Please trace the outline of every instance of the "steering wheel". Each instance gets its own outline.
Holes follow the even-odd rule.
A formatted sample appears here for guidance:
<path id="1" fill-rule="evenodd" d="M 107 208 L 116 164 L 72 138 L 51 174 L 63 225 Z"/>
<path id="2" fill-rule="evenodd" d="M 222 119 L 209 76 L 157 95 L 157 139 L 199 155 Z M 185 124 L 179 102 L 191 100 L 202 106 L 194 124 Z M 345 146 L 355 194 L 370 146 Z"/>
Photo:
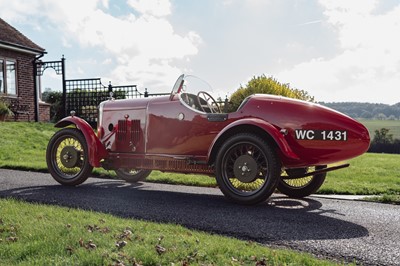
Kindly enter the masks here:
<path id="1" fill-rule="evenodd" d="M 197 95 L 197 100 L 199 105 L 203 112 L 207 112 L 205 108 L 207 108 L 209 109 L 211 113 L 221 113 L 219 106 L 214 98 L 208 93 L 204 91 L 200 91 Z M 206 102 L 206 105 L 202 104 L 202 100 Z M 203 97 L 200 97 L 201 96 Z"/>

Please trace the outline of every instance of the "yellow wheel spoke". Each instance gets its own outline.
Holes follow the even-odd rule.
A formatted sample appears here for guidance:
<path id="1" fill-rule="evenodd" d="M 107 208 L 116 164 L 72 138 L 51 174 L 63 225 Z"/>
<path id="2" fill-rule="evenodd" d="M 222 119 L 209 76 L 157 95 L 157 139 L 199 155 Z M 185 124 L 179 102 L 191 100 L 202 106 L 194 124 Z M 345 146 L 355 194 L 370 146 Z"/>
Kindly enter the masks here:
<path id="1" fill-rule="evenodd" d="M 263 185 L 265 181 L 262 179 L 256 179 L 255 181 L 248 183 L 241 182 L 241 181 L 236 178 L 229 178 L 230 182 L 232 185 L 234 187 L 239 190 L 246 192 L 251 192 L 259 189 Z"/>
<path id="2" fill-rule="evenodd" d="M 81 171 L 81 167 L 77 166 L 71 168 L 65 167 L 61 160 L 61 153 L 64 148 L 68 146 L 72 147 L 83 154 L 83 149 L 79 141 L 74 138 L 69 137 L 65 139 L 60 142 L 56 150 L 55 158 L 56 160 L 56 165 L 59 170 L 63 173 L 67 175 L 73 176 L 77 174 Z M 80 161 L 84 160 L 83 156 L 80 156 Z"/>
<path id="3" fill-rule="evenodd" d="M 313 177 L 311 176 L 306 177 L 293 179 L 283 179 L 285 183 L 292 187 L 302 187 L 306 185 L 311 181 Z"/>

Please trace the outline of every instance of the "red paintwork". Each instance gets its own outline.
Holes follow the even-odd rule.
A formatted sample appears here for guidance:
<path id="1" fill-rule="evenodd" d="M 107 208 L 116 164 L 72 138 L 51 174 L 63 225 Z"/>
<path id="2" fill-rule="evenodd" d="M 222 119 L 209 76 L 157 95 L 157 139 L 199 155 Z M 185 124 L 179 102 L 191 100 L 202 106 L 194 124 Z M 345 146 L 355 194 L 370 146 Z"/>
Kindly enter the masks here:
<path id="1" fill-rule="evenodd" d="M 89 163 L 94 167 L 101 167 L 100 161 L 108 156 L 108 152 L 107 152 L 102 144 L 95 134 L 93 130 L 89 124 L 84 120 L 80 118 L 74 116 L 70 116 L 63 119 L 56 123 L 55 127 L 61 128 L 66 127 L 70 125 L 75 125 L 83 134 L 85 138 L 88 147 Z"/>
<path id="2" fill-rule="evenodd" d="M 248 117 L 250 118 L 245 118 L 237 120 L 231 123 L 222 130 L 214 140 L 209 149 L 208 158 L 212 155 L 211 154 L 215 147 L 216 142 L 225 134 L 231 130 L 237 127 L 242 126 L 247 126 L 245 127 L 254 126 L 260 128 L 269 134 L 274 140 L 284 155 L 284 156 L 294 160 L 299 160 L 299 157 L 294 153 L 282 134 L 280 133 L 278 129 L 266 121 L 256 117 Z"/>
<path id="3" fill-rule="evenodd" d="M 255 95 L 249 101 L 243 109 L 243 113 L 256 113 L 259 118 L 264 117 L 270 124 L 279 129 L 284 128 L 288 130 L 288 135 L 284 137 L 287 143 L 295 154 L 301 159 L 293 160 L 285 156 L 282 158 L 284 166 L 288 168 L 307 165 L 322 165 L 345 160 L 361 155 L 368 150 L 370 141 L 368 130 L 362 124 L 347 116 L 331 109 L 317 104 L 277 96 Z M 348 141 L 299 140 L 295 140 L 295 129 L 318 130 L 348 130 Z"/>
<path id="4" fill-rule="evenodd" d="M 362 154 L 368 150 L 370 140 L 368 130 L 360 123 L 345 115 L 328 108 L 315 104 L 283 97 L 267 95 L 252 95 L 238 111 L 226 115 L 226 119 L 218 122 L 211 122 L 207 118 L 210 114 L 200 112 L 190 108 L 179 99 L 178 95 L 161 97 L 126 100 L 105 101 L 100 106 L 101 113 L 98 128 L 100 139 L 96 137 L 93 131 L 87 123 L 76 117 L 69 117 L 59 122 L 58 126 L 63 126 L 67 123 L 76 125 L 83 133 L 88 142 L 90 162 L 92 166 L 100 166 L 100 161 L 104 160 L 101 166 L 111 169 L 124 168 L 147 169 L 156 169 L 164 171 L 203 173 L 212 174 L 215 156 L 221 143 L 234 131 L 240 128 L 242 132 L 261 133 L 264 138 L 272 139 L 280 156 L 283 168 L 291 168 L 324 165 L 349 159 Z M 298 140 L 295 136 L 295 130 L 346 130 L 347 141 L 317 140 Z M 282 129 L 288 133 L 286 135 L 281 132 Z"/>

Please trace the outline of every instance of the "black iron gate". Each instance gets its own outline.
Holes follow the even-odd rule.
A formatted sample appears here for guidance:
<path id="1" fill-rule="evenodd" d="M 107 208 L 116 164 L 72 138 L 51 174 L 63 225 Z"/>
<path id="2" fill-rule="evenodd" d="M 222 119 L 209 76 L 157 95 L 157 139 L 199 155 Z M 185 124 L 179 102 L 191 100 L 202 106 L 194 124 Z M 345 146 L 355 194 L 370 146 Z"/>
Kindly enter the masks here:
<path id="1" fill-rule="evenodd" d="M 84 79 L 66 80 L 66 88 L 65 107 L 66 115 L 75 110 L 75 114 L 85 120 L 94 127 L 97 125 L 97 108 L 100 103 L 110 98 L 111 96 L 116 99 L 128 99 L 144 97 L 145 93 L 140 93 L 137 89 L 137 85 L 115 86 L 111 85 L 111 81 L 108 86 L 102 85 L 100 78 L 95 78 L 91 79 Z"/>
<path id="2" fill-rule="evenodd" d="M 97 108 L 100 103 L 110 98 L 110 94 L 112 91 L 112 97 L 116 99 L 128 99 L 154 96 L 169 95 L 169 93 L 161 93 L 149 94 L 146 88 L 144 93 L 139 92 L 136 85 L 114 86 L 111 83 L 107 86 L 103 85 L 100 78 L 82 79 L 77 79 L 65 80 L 65 59 L 63 54 L 61 61 L 52 61 L 44 62 L 37 59 L 34 63 L 36 76 L 42 76 L 44 71 L 48 68 L 53 68 L 57 74 L 62 75 L 62 90 L 63 94 L 62 99 L 62 103 L 64 107 L 64 116 L 68 116 L 71 111 L 75 111 L 75 114 L 85 120 L 94 127 L 97 125 Z M 36 104 L 35 113 L 36 121 L 38 121 L 39 113 L 38 103 Z"/>

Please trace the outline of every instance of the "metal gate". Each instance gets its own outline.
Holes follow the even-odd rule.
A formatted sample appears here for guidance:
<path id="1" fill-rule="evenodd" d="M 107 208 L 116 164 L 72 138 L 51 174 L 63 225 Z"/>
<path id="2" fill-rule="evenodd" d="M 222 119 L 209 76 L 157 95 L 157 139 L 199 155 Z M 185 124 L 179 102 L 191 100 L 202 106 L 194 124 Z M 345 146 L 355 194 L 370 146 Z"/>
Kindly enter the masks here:
<path id="1" fill-rule="evenodd" d="M 110 94 L 112 91 L 114 99 L 128 99 L 154 96 L 169 95 L 169 93 L 161 93 L 149 94 L 146 88 L 144 93 L 139 92 L 136 85 L 114 86 L 110 82 L 108 86 L 103 85 L 100 78 L 82 79 L 75 79 L 65 80 L 65 59 L 63 55 L 61 61 L 51 61 L 45 62 L 38 60 L 34 62 L 36 76 L 42 76 L 44 71 L 48 68 L 53 68 L 56 72 L 56 74 L 62 75 L 62 90 L 63 94 L 62 99 L 62 104 L 64 107 L 64 116 L 68 116 L 72 110 L 76 112 L 74 113 L 88 122 L 93 127 L 95 127 L 97 123 L 97 108 L 100 102 L 104 101 L 110 98 Z M 37 100 L 35 96 L 35 120 L 38 121 L 39 113 L 39 108 Z"/>
<path id="2" fill-rule="evenodd" d="M 116 86 L 112 86 L 111 83 L 107 86 L 103 85 L 100 78 L 94 78 L 90 79 L 84 79 L 66 80 L 66 86 L 65 109 L 66 115 L 75 110 L 75 114 L 88 122 L 93 127 L 95 127 L 97 123 L 97 108 L 100 103 L 110 98 L 110 94 L 112 91 L 112 97 L 116 99 L 127 99 L 144 97 L 145 93 L 140 93 L 137 89 L 137 85 Z"/>

